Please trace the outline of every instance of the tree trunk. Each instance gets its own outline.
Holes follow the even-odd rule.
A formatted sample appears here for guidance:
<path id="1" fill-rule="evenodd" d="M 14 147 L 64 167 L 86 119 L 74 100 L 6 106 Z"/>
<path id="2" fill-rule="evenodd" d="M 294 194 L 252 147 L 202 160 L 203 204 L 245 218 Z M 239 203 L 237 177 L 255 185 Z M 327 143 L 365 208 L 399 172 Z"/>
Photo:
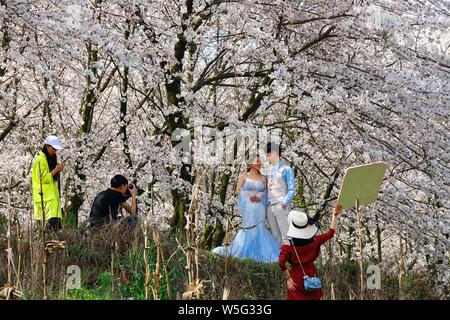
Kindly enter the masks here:
<path id="1" fill-rule="evenodd" d="M 382 247 L 381 234 L 381 230 L 378 222 L 378 218 L 376 215 L 376 226 L 377 244 L 378 262 L 379 263 L 381 263 L 382 259 Z"/>
<path id="2" fill-rule="evenodd" d="M 178 74 L 183 71 L 183 60 L 187 47 L 187 42 L 184 36 L 184 32 L 188 29 L 185 23 L 193 11 L 193 0 L 187 0 L 185 4 L 186 10 L 182 18 L 182 28 L 183 32 L 178 35 L 178 40 L 174 47 L 174 55 L 176 59 L 176 63 L 166 74 L 168 80 L 165 84 L 167 103 L 177 108 L 181 108 L 184 100 L 181 96 L 181 80 Z M 170 223 L 171 228 L 176 232 L 183 229 L 186 223 L 185 214 L 190 203 L 190 201 L 187 194 L 179 190 L 172 190 L 172 202 L 174 210 Z M 166 133 L 171 136 L 177 129 L 187 129 L 187 125 L 188 119 L 185 118 L 182 111 L 177 110 L 167 116 L 166 121 L 167 128 Z M 191 164 L 182 162 L 181 167 L 181 178 L 190 184 L 192 183 Z M 172 146 L 174 147 L 179 143 L 176 141 L 172 141 Z"/>
<path id="3" fill-rule="evenodd" d="M 4 67 L 0 65 L 0 77 L 4 77 L 6 75 L 7 69 L 7 57 L 6 53 L 8 52 L 9 46 L 11 39 L 9 35 L 8 18 L 7 20 L 8 15 L 4 15 L 0 30 L 2 35 L 1 44 L 2 53 L 3 61 L 1 61 L 4 66 Z M 6 0 L 0 0 L 0 3 L 7 11 L 8 5 Z"/>
<path id="4" fill-rule="evenodd" d="M 128 76 L 129 68 L 124 66 L 123 73 L 123 78 L 120 90 L 121 94 L 120 109 L 120 119 L 119 121 L 120 125 L 119 134 L 122 140 L 123 144 L 123 150 L 125 157 L 126 164 L 130 169 L 132 166 L 132 161 L 129 149 L 127 131 L 127 129 L 129 122 L 126 117 L 127 115 L 127 107 L 128 99 L 127 95 L 128 83 Z"/>
<path id="5" fill-rule="evenodd" d="M 88 59 L 87 66 L 91 71 L 95 78 L 94 79 L 89 75 L 86 76 L 86 93 L 83 99 L 81 108 L 82 122 L 79 132 L 79 136 L 81 137 L 91 132 L 94 109 L 97 99 L 94 85 L 99 81 L 96 67 L 95 66 L 98 60 L 98 51 L 93 45 L 88 43 L 86 47 L 88 55 Z M 79 210 L 84 201 L 84 193 L 81 185 L 77 184 L 71 191 L 72 195 L 70 199 L 70 206 L 67 215 L 67 221 L 69 225 L 78 226 L 78 222 Z M 78 156 L 75 162 L 74 173 L 82 182 L 87 177 L 81 172 L 84 165 L 84 159 Z M 77 141 L 77 148 L 79 149 L 83 148 L 82 141 Z"/>
<path id="6" fill-rule="evenodd" d="M 120 117 L 119 124 L 120 122 L 119 134 L 122 140 L 123 144 L 123 151 L 125 156 L 125 160 L 128 167 L 130 169 L 133 165 L 129 148 L 127 132 L 127 128 L 130 122 L 127 119 L 128 95 L 128 87 L 129 67 L 124 66 L 122 73 L 122 78 L 120 88 L 120 94 L 121 98 L 120 103 Z M 128 20 L 128 28 L 125 32 L 125 39 L 128 40 L 134 29 L 134 24 Z"/>

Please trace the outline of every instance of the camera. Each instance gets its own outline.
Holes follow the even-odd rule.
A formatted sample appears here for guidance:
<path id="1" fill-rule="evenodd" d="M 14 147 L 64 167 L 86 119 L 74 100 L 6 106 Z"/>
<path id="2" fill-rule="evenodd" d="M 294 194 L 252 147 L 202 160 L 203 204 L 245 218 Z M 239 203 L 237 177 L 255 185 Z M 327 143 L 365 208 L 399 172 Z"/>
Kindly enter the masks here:
<path id="1" fill-rule="evenodd" d="M 128 187 L 125 194 L 125 198 L 127 199 L 131 198 L 131 194 L 130 190 L 134 190 L 132 189 L 136 188 L 135 184 L 131 183 L 127 185 L 129 186 Z M 137 195 L 140 195 L 144 193 L 145 191 L 141 189 L 138 189 Z"/>
<path id="2" fill-rule="evenodd" d="M 128 184 L 128 187 L 125 193 L 125 196 L 127 199 L 131 197 L 131 192 L 129 191 L 135 188 L 134 184 Z"/>

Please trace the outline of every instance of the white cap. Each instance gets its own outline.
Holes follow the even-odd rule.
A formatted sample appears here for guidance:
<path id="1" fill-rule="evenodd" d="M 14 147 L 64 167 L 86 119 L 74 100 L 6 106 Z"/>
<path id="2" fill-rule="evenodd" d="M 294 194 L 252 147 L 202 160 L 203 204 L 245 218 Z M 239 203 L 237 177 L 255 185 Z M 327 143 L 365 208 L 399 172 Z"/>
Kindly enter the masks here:
<path id="1" fill-rule="evenodd" d="M 59 150 L 63 149 L 61 145 L 60 141 L 57 136 L 51 135 L 45 139 L 44 144 L 50 145 L 51 146 L 57 150 Z"/>

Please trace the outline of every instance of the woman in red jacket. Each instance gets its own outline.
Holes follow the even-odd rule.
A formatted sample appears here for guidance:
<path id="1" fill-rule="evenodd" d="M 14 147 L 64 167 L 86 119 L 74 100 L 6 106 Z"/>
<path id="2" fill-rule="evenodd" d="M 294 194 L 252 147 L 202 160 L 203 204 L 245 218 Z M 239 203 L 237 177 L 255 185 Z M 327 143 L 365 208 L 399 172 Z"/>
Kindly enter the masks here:
<path id="1" fill-rule="evenodd" d="M 305 274 L 310 277 L 317 277 L 317 271 L 314 262 L 320 254 L 320 246 L 333 237 L 337 223 L 337 217 L 341 210 L 341 205 L 334 208 L 331 224 L 329 230 L 325 233 L 317 235 L 318 229 L 313 220 L 305 213 L 294 210 L 290 212 L 288 217 L 289 229 L 287 235 L 290 239 L 290 244 L 283 244 L 279 257 L 279 266 L 286 276 L 288 292 L 287 296 L 288 300 L 319 300 L 323 295 L 322 289 L 305 290 L 304 285 L 304 278 Z M 289 262 L 292 267 L 290 271 L 286 268 L 286 262 Z"/>

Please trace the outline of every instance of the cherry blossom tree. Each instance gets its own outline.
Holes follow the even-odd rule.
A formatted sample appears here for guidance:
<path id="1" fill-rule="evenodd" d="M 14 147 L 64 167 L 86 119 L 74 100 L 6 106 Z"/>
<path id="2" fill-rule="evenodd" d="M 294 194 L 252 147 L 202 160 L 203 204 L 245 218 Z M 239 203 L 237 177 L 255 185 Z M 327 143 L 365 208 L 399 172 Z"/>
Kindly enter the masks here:
<path id="1" fill-rule="evenodd" d="M 238 224 L 232 199 L 236 178 L 243 167 L 235 156 L 245 151 L 239 138 L 230 139 L 223 149 L 232 155 L 232 161 L 212 160 L 211 145 L 238 131 L 276 133 L 285 147 L 284 157 L 295 168 L 298 187 L 295 204 L 321 221 L 327 220 L 338 193 L 343 171 L 347 166 L 384 160 L 389 166 L 378 202 L 364 211 L 365 255 L 380 261 L 398 259 L 400 238 L 406 243 L 406 255 L 411 266 L 423 264 L 441 274 L 443 283 L 449 280 L 449 141 L 450 3 L 446 1 L 400 1 L 385 0 L 363 1 L 248 1 L 203 0 L 165 1 L 1 0 L 0 113 L 1 202 L 5 204 L 7 179 L 13 177 L 14 205 L 26 217 L 31 209 L 30 172 L 32 161 L 45 136 L 50 133 L 61 135 L 65 147 L 60 156 L 67 166 L 63 176 L 63 204 L 65 212 L 75 224 L 85 220 L 95 193 L 107 186 L 112 173 L 123 173 L 145 190 L 139 201 L 141 215 L 154 212 L 150 218 L 176 232 L 184 228 L 193 184 L 199 172 L 207 170 L 201 189 L 202 244 L 208 248 L 221 244 L 228 222 Z M 355 256 L 355 217 L 349 210 L 343 217 L 336 250 L 343 258 Z M 201 146 L 195 144 L 198 122 L 211 141 Z M 183 141 L 194 144 L 178 158 L 174 155 Z"/>

